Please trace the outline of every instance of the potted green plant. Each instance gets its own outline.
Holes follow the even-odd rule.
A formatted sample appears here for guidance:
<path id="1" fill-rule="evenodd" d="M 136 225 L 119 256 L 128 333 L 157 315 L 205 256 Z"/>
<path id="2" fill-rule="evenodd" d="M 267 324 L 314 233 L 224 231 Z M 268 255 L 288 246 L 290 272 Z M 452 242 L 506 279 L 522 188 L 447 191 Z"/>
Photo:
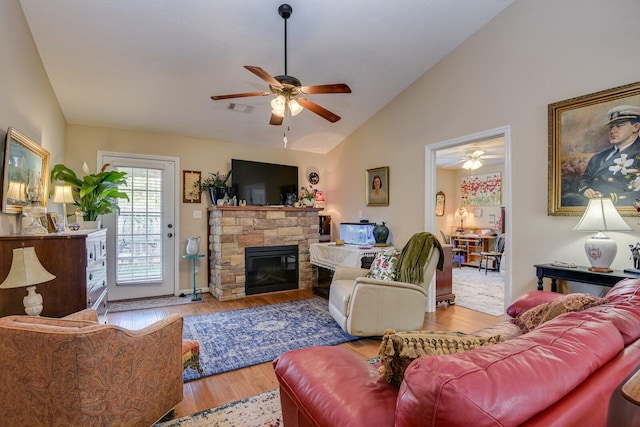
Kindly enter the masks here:
<path id="1" fill-rule="evenodd" d="M 299 198 L 306 207 L 313 207 L 315 202 L 316 194 L 318 190 L 313 188 L 312 186 L 306 187 L 302 186 Z"/>
<path id="2" fill-rule="evenodd" d="M 232 172 L 231 170 L 226 174 L 221 174 L 219 171 L 215 173 L 211 173 L 206 177 L 194 183 L 195 190 L 201 193 L 205 192 L 209 192 L 212 204 L 216 206 L 216 201 L 223 198 L 227 192 L 227 184 Z"/>
<path id="3" fill-rule="evenodd" d="M 126 193 L 119 191 L 119 186 L 126 185 L 126 179 L 127 173 L 113 170 L 107 171 L 109 164 L 103 165 L 99 173 L 91 174 L 85 162 L 82 169 L 85 173 L 84 178 L 78 178 L 74 171 L 62 164 L 58 164 L 53 167 L 50 176 L 52 184 L 57 180 L 62 181 L 72 186 L 72 191 L 75 205 L 81 210 L 85 221 L 97 221 L 101 215 L 109 214 L 115 212 L 119 212 L 118 199 L 130 200 Z"/>

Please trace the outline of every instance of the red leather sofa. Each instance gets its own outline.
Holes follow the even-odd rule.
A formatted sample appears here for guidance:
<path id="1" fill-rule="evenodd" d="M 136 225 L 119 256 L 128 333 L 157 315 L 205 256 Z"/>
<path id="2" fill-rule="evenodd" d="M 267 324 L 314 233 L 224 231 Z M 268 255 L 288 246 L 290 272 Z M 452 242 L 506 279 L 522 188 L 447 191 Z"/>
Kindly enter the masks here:
<path id="1" fill-rule="evenodd" d="M 285 427 L 328 426 L 405 426 L 409 427 L 422 426 L 606 426 L 609 413 L 609 405 L 620 384 L 632 375 L 640 364 L 640 279 L 620 281 L 607 295 L 608 302 L 582 311 L 563 314 L 531 331 L 502 343 L 459 354 L 418 358 L 406 370 L 403 383 L 397 388 L 381 379 L 375 367 L 353 352 L 339 347 L 315 347 L 284 353 L 273 362 L 279 385 Z M 640 414 L 636 414 L 630 425 L 640 425 Z"/>

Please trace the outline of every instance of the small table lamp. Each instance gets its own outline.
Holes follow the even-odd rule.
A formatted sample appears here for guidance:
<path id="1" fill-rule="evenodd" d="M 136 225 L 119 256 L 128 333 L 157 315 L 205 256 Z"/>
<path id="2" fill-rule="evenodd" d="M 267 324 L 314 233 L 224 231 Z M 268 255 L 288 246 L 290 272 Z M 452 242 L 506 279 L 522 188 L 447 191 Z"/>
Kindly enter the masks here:
<path id="1" fill-rule="evenodd" d="M 47 282 L 57 278 L 43 267 L 38 258 L 33 247 L 13 249 L 13 258 L 9 273 L 4 281 L 0 286 L 0 289 L 6 289 L 23 287 L 27 287 L 27 296 L 24 297 L 23 302 L 27 314 L 33 316 L 39 316 L 43 308 L 43 302 L 42 295 L 36 293 L 36 284 Z"/>
<path id="2" fill-rule="evenodd" d="M 460 219 L 460 230 L 462 231 L 464 230 L 463 225 L 464 220 L 468 217 L 468 213 L 466 209 L 464 207 L 460 207 L 455 211 L 455 215 L 454 215 L 456 219 Z"/>
<path id="3" fill-rule="evenodd" d="M 73 199 L 72 189 L 71 185 L 66 185 L 56 184 L 55 189 L 54 198 L 53 203 L 63 203 L 63 214 L 62 231 L 66 230 L 67 218 L 66 204 L 70 203 L 74 203 L 74 197 Z"/>
<path id="4" fill-rule="evenodd" d="M 598 233 L 585 241 L 585 252 L 591 264 L 590 270 L 596 272 L 611 272 L 610 266 L 615 258 L 617 251 L 617 245 L 615 241 L 603 234 L 603 231 L 632 231 L 631 227 L 627 224 L 617 211 L 610 198 L 591 198 L 582 217 L 573 230 L 578 231 L 585 231 L 596 232 Z"/>

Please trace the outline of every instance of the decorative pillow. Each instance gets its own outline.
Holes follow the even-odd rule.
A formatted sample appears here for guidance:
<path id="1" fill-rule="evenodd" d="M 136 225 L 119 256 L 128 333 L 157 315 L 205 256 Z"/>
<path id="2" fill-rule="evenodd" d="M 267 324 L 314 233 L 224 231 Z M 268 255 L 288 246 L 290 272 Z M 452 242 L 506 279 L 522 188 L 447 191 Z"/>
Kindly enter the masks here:
<path id="1" fill-rule="evenodd" d="M 529 309 L 563 296 L 565 294 L 548 291 L 530 291 L 517 299 L 508 307 L 506 311 L 509 316 L 516 317 Z"/>
<path id="2" fill-rule="evenodd" d="M 395 280 L 397 260 L 400 254 L 399 250 L 389 252 L 378 252 L 375 257 L 366 276 L 366 277 L 375 279 L 392 281 Z"/>
<path id="3" fill-rule="evenodd" d="M 529 309 L 512 320 L 525 333 L 529 332 L 542 324 L 564 313 L 581 311 L 587 308 L 599 305 L 607 302 L 607 298 L 600 298 L 589 294 L 581 293 L 572 293 L 552 300 Z"/>
<path id="4" fill-rule="evenodd" d="M 504 337 L 500 335 L 484 337 L 466 334 L 459 332 L 434 332 L 430 331 L 398 332 L 391 330 L 386 330 L 379 348 L 379 355 L 382 366 L 378 369 L 382 377 L 387 381 L 396 386 L 400 385 L 404 377 L 404 373 L 407 367 L 414 359 L 424 356 L 442 355 L 465 352 L 478 347 L 504 342 Z"/>

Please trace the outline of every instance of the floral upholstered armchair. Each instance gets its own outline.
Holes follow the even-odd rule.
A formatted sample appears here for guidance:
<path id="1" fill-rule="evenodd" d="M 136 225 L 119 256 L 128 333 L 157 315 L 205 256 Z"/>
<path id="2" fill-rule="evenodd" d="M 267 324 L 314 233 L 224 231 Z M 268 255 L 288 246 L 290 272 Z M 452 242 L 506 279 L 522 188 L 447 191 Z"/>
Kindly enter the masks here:
<path id="1" fill-rule="evenodd" d="M 141 330 L 129 330 L 113 325 L 99 324 L 95 310 L 84 310 L 61 319 L 26 316 L 8 316 L 0 319 L 0 404 L 1 424 L 11 425 L 86 426 L 92 425 L 127 426 L 150 426 L 174 408 L 183 398 L 182 326 L 183 322 L 181 315 L 173 314 Z"/>

